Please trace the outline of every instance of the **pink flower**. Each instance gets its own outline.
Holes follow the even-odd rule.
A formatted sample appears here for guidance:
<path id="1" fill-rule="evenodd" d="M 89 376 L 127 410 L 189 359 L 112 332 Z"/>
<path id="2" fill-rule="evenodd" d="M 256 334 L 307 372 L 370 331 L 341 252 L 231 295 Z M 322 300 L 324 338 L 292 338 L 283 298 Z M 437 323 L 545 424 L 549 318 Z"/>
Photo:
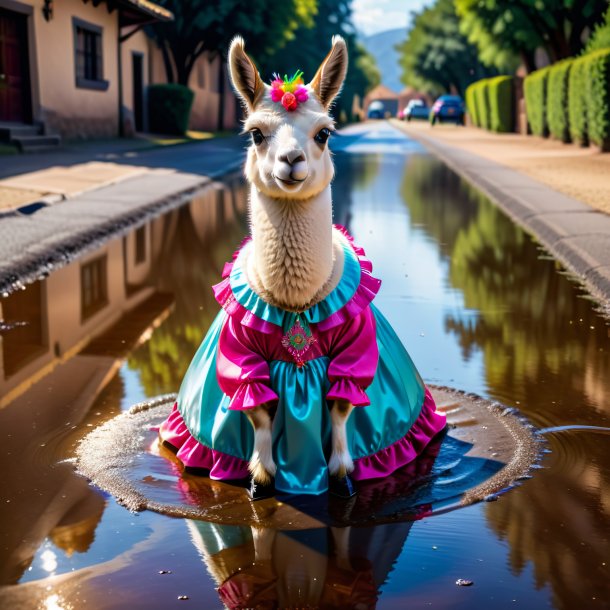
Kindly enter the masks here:
<path id="1" fill-rule="evenodd" d="M 283 95 L 281 99 L 282 104 L 287 111 L 292 111 L 296 110 L 298 104 L 297 99 L 294 94 L 288 92 Z"/>
<path id="2" fill-rule="evenodd" d="M 283 96 L 284 96 L 284 92 L 278 87 L 278 88 L 273 87 L 270 92 L 271 98 L 273 102 L 277 102 L 281 101 Z"/>
<path id="3" fill-rule="evenodd" d="M 296 90 L 294 94 L 296 98 L 299 103 L 302 103 L 308 100 L 308 93 L 307 89 L 303 86 L 299 85 Z"/>

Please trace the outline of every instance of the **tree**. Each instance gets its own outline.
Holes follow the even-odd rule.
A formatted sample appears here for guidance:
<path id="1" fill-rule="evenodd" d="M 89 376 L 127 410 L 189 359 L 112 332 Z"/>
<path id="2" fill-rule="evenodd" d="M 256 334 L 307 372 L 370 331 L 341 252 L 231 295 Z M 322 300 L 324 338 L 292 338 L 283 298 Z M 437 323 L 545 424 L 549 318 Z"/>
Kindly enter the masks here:
<path id="1" fill-rule="evenodd" d="M 520 60 L 529 72 L 536 70 L 535 51 L 540 48 L 544 49 L 552 62 L 578 54 L 581 50 L 589 32 L 603 20 L 604 13 L 608 6 L 608 0 L 547 0 L 543 2 L 536 0 L 513 0 L 509 3 L 503 0 L 455 0 L 456 10 L 461 20 L 461 30 L 472 44 L 476 44 L 483 62 L 505 70 Z"/>
<path id="2" fill-rule="evenodd" d="M 305 23 L 295 31 L 294 36 L 282 49 L 267 57 L 259 66 L 263 79 L 268 80 L 274 72 L 283 73 L 292 73 L 297 69 L 303 70 L 306 80 L 313 77 L 318 67 L 330 49 L 332 36 L 336 34 L 342 35 L 347 44 L 349 56 L 349 68 L 342 92 L 334 106 L 334 113 L 338 117 L 344 113 L 350 117 L 354 95 L 363 96 L 380 82 L 380 75 L 374 59 L 356 40 L 356 35 L 351 20 L 351 0 L 318 0 L 318 11 L 311 25 Z"/>
<path id="3" fill-rule="evenodd" d="M 400 61 L 403 69 L 402 80 L 405 84 L 434 95 L 446 92 L 454 92 L 462 95 L 469 84 L 484 77 L 495 75 L 497 71 L 483 65 L 479 59 L 477 50 L 459 30 L 459 22 L 452 0 L 437 0 L 434 4 L 413 15 L 413 21 L 405 42 L 396 46 L 401 56 Z"/>
<path id="4" fill-rule="evenodd" d="M 231 39 L 239 33 L 247 40 L 247 51 L 259 60 L 273 53 L 293 37 L 296 29 L 302 24 L 312 24 L 317 5 L 316 0 L 285 0 L 277 3 L 270 0 L 249 0 L 248 4 L 240 0 L 157 0 L 159 4 L 172 11 L 175 18 L 173 22 L 151 24 L 147 30 L 161 50 L 168 82 L 188 86 L 189 77 L 197 59 L 207 51 L 212 59 L 219 55 L 224 62 Z M 220 70 L 218 88 L 220 96 L 219 113 L 219 128 L 222 128 L 225 90 L 224 70 Z"/>

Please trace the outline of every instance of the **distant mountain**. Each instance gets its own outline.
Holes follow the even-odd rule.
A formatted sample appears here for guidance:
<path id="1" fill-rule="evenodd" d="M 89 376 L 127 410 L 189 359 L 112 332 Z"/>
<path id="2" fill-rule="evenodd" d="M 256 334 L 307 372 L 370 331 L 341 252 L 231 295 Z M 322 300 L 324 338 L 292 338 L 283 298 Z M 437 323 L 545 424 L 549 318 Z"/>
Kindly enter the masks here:
<path id="1" fill-rule="evenodd" d="M 366 37 L 361 37 L 361 42 L 376 60 L 382 76 L 381 83 L 398 93 L 405 87 L 400 81 L 401 69 L 399 65 L 399 54 L 394 48 L 396 44 L 403 42 L 406 38 L 406 28 L 399 28 L 382 32 Z"/>

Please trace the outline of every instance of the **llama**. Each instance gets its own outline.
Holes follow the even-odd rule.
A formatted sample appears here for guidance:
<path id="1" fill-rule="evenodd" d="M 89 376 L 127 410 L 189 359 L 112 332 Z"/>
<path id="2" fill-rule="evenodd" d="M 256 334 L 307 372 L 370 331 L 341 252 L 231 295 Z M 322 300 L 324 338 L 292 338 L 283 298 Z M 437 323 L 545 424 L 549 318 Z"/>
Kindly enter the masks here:
<path id="1" fill-rule="evenodd" d="M 308 86 L 315 95 L 298 113 L 288 113 L 271 100 L 257 70 L 245 51 L 243 39 L 238 37 L 233 40 L 228 54 L 231 79 L 248 112 L 243 129 L 251 134 L 252 144 L 248 151 L 245 174 L 250 184 L 250 205 L 253 251 L 248 267 L 248 277 L 255 291 L 267 301 L 281 308 L 297 312 L 305 310 L 326 297 L 336 286 L 343 267 L 343 250 L 340 243 L 333 241 L 331 184 L 334 170 L 327 141 L 334 128 L 328 109 L 341 88 L 347 71 L 348 58 L 346 44 L 340 36 L 335 36 L 329 53 Z M 271 421 L 269 404 L 250 409 L 247 413 L 255 431 L 254 451 L 250 463 L 253 480 L 267 487 L 276 472 L 271 450 Z M 343 480 L 353 469 L 353 463 L 347 447 L 345 425 L 354 405 L 344 401 L 335 401 L 331 409 L 332 433 L 332 451 L 329 463 L 329 473 Z"/>
<path id="2" fill-rule="evenodd" d="M 328 112 L 345 79 L 348 61 L 346 41 L 335 35 L 332 46 L 310 83 L 305 87 L 298 72 L 292 79 L 276 77 L 271 86 L 264 84 L 240 37 L 234 38 L 229 51 L 229 75 L 246 111 L 244 130 L 251 136 L 244 173 L 250 185 L 250 217 L 251 239 L 236 252 L 233 262 L 225 266 L 222 282 L 213 288 L 221 310 L 189 367 L 172 413 L 160 428 L 161 441 L 174 450 L 188 472 L 202 473 L 221 480 L 251 478 L 251 499 L 262 499 L 275 493 L 318 494 L 328 491 L 347 498 L 355 493 L 353 482 L 386 476 L 415 458 L 446 425 L 407 353 L 387 321 L 372 304 L 381 283 L 371 275 L 372 265 L 346 231 L 332 224 L 331 183 L 335 172 L 327 142 L 335 126 Z"/>

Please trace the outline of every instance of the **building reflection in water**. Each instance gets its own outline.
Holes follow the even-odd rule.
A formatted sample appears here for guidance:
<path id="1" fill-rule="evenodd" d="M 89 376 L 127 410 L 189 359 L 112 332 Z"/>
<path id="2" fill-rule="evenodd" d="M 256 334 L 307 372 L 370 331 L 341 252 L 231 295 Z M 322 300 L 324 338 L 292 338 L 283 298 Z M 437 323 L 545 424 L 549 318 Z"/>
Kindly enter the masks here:
<path id="1" fill-rule="evenodd" d="M 461 316 L 452 310 L 445 315 L 446 331 L 457 336 L 465 361 L 475 352 L 482 352 L 488 393 L 495 398 L 518 407 L 540 427 L 576 424 L 609 427 L 610 415 L 610 328 L 580 294 L 576 285 L 557 272 L 556 262 L 544 256 L 535 243 L 482 196 L 442 165 L 427 157 L 412 157 L 407 165 L 402 187 L 403 198 L 408 204 L 413 223 L 418 223 L 439 242 L 449 263 L 449 283 L 463 294 L 466 309 L 477 314 Z M 573 609 L 593 600 L 608 600 L 608 569 L 610 554 L 610 456 L 607 433 L 561 432 L 549 437 L 553 454 L 545 460 L 546 467 L 521 489 L 503 496 L 502 501 L 487 507 L 487 517 L 494 531 L 510 544 L 510 562 L 514 573 L 520 573 L 528 561 L 533 564 L 538 586 L 552 585 L 556 608 Z M 448 187 L 460 205 L 446 198 Z"/>
<path id="2" fill-rule="evenodd" d="M 240 180 L 229 181 L 227 185 L 213 184 L 196 196 L 190 204 L 149 222 L 121 238 L 117 238 L 22 290 L 0 300 L 0 470 L 3 474 L 0 495 L 0 585 L 19 582 L 45 539 L 55 550 L 44 550 L 43 567 L 51 567 L 59 556 L 88 551 L 107 500 L 74 473 L 72 464 L 57 462 L 69 456 L 74 445 L 90 428 L 117 414 L 126 389 L 117 373 L 131 350 L 146 345 L 156 327 L 169 325 L 168 336 L 188 319 L 186 334 L 200 335 L 213 311 L 210 285 L 217 281 L 233 237 L 236 244 L 244 233 L 245 195 Z M 174 391 L 177 386 L 172 375 L 166 375 L 150 390 Z M 194 318 L 188 308 L 200 314 Z"/>

